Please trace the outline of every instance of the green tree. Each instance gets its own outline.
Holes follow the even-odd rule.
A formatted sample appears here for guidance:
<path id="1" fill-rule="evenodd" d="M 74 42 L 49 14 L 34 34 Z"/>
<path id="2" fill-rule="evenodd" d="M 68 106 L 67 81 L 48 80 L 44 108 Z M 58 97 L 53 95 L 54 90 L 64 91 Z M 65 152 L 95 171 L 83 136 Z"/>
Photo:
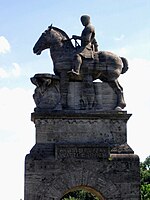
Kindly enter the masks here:
<path id="1" fill-rule="evenodd" d="M 150 156 L 146 158 L 145 161 L 140 163 L 140 167 L 141 183 L 141 200 L 150 200 Z"/>
<path id="2" fill-rule="evenodd" d="M 100 200 L 92 194 L 83 190 L 75 190 L 77 191 L 70 192 L 65 195 L 62 199 L 63 200 Z"/>

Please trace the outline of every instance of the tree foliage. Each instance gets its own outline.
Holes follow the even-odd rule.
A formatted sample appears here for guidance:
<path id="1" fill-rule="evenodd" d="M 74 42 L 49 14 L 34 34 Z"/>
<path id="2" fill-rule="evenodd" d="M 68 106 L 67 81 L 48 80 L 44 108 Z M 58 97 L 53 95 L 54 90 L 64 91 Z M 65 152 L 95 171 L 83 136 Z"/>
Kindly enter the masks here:
<path id="1" fill-rule="evenodd" d="M 65 195 L 62 199 L 63 200 L 99 200 L 97 197 L 90 193 L 83 190 L 75 190 L 77 191 L 70 192 Z"/>
<path id="2" fill-rule="evenodd" d="M 150 156 L 146 158 L 145 161 L 140 163 L 140 167 L 141 181 L 141 200 L 150 200 Z"/>

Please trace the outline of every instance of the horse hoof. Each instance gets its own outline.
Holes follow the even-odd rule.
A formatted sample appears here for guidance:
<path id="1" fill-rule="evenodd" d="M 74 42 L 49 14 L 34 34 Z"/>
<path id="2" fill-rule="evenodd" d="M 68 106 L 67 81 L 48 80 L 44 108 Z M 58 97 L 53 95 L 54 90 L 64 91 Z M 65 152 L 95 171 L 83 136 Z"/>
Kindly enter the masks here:
<path id="1" fill-rule="evenodd" d="M 117 111 L 122 111 L 122 108 L 118 106 L 114 109 Z"/>
<path id="2" fill-rule="evenodd" d="M 82 78 L 80 74 L 75 73 L 72 71 L 68 71 L 67 73 L 69 76 L 69 80 L 72 81 L 82 81 Z"/>

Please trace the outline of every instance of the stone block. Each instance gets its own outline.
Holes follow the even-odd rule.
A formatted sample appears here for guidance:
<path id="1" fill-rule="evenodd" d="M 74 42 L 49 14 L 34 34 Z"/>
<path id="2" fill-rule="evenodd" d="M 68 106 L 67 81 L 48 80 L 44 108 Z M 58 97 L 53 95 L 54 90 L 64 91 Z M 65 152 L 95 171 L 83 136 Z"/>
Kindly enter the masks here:
<path id="1" fill-rule="evenodd" d="M 114 90 L 110 87 L 108 83 L 104 82 L 100 82 L 84 81 L 71 81 L 65 82 L 65 80 L 63 80 L 64 87 L 61 88 L 60 83 L 60 78 L 57 76 L 50 74 L 35 74 L 35 76 L 31 78 L 31 82 L 36 86 L 33 96 L 36 106 L 35 111 L 38 112 L 50 112 L 54 111 L 65 110 L 64 109 L 61 104 L 67 102 L 66 107 L 65 109 L 74 111 L 78 111 L 91 109 L 94 111 L 98 110 L 99 111 L 113 110 L 116 108 L 117 104 L 118 98 Z"/>
<path id="2" fill-rule="evenodd" d="M 34 113 L 32 115 L 32 120 L 34 121 L 36 128 L 36 143 L 56 143 L 60 142 L 67 143 L 67 142 L 74 143 L 87 143 L 89 142 L 100 143 L 119 144 L 123 144 L 127 142 L 126 137 L 127 133 L 126 132 L 126 123 L 131 115 L 124 112 L 99 112 L 94 114 L 92 113 L 80 113 L 73 114 L 69 112 L 64 113 L 52 113 L 47 115 Z"/>
<path id="3" fill-rule="evenodd" d="M 49 156 L 45 158 L 34 158 L 35 154 L 30 153 L 26 158 L 26 165 L 32 161 L 34 164 L 34 171 L 30 171 L 29 169 L 26 169 L 25 180 L 25 200 L 33 200 L 35 197 L 40 198 L 43 200 L 50 200 L 48 198 L 61 199 L 66 192 L 73 188 L 82 189 L 83 184 L 87 190 L 91 191 L 91 188 L 101 195 L 102 199 L 112 200 L 113 199 L 139 199 L 139 182 L 140 178 L 138 173 L 139 165 L 139 157 L 133 154 L 127 155 L 122 156 L 122 154 L 111 154 L 111 159 L 106 158 L 102 160 L 97 158 L 93 160 L 89 159 L 59 158 L 55 159 L 54 157 Z M 137 172 L 136 177 L 133 171 L 134 169 Z M 122 166 L 129 166 L 126 168 Z"/>

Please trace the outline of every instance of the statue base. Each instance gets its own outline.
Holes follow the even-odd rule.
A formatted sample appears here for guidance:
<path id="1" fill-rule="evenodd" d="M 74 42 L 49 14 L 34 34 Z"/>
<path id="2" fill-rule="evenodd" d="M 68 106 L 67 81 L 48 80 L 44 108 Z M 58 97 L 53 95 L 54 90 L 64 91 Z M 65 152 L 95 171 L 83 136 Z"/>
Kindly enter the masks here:
<path id="1" fill-rule="evenodd" d="M 118 102 L 117 96 L 114 90 L 110 87 L 108 83 L 104 82 L 100 82 L 80 81 L 71 81 L 60 83 L 60 78 L 54 75 L 50 74 L 35 74 L 35 76 L 31 78 L 31 82 L 35 85 L 36 85 L 35 91 L 33 97 L 36 105 L 35 112 L 43 113 L 47 112 L 51 113 L 53 111 L 69 110 L 73 112 L 80 112 L 83 110 L 102 111 L 110 111 L 114 110 L 117 106 L 117 100 Z M 64 108 L 62 104 L 65 104 L 65 108 Z M 62 91 L 61 89 L 61 85 L 64 85 L 62 86 Z"/>
<path id="2" fill-rule="evenodd" d="M 115 111 L 109 112 L 83 113 L 62 112 L 46 113 L 32 113 L 32 120 L 35 124 L 36 130 L 36 143 L 27 156 L 25 160 L 25 200 L 33 200 L 37 199 L 48 200 L 60 200 L 65 194 L 77 189 L 84 189 L 96 195 L 101 200 L 108 199 L 106 200 L 119 199 L 125 200 L 130 199 L 139 200 L 139 187 L 140 183 L 139 168 L 139 158 L 134 153 L 127 143 L 127 122 L 131 115 L 124 111 L 119 112 Z"/>

